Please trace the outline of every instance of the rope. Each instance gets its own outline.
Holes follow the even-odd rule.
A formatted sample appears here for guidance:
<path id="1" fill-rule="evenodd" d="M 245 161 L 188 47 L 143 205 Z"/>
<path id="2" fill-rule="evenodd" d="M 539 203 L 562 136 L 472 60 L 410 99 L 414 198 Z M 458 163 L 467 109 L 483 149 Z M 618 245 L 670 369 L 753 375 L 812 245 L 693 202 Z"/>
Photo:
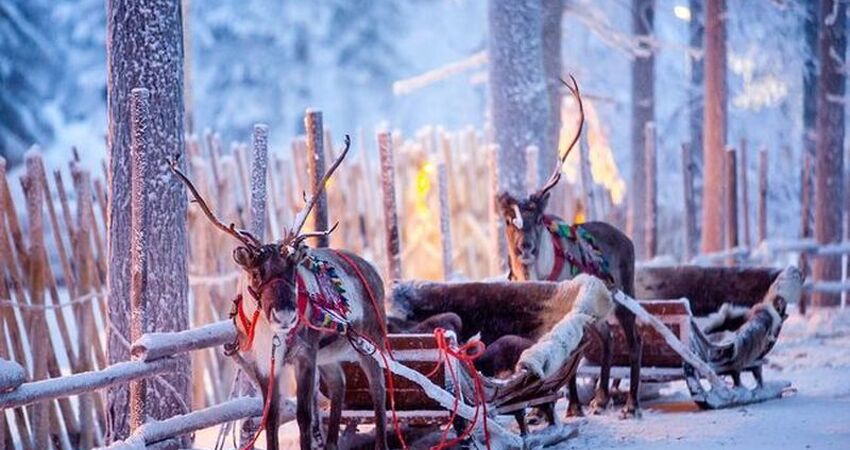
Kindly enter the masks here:
<path id="1" fill-rule="evenodd" d="M 193 286 L 198 285 L 218 285 L 233 281 L 237 281 L 243 272 L 239 271 L 230 271 L 232 272 L 216 275 L 196 275 L 190 274 L 188 277 L 189 284 Z"/>
<path id="2" fill-rule="evenodd" d="M 394 359 L 391 346 L 389 341 L 386 321 L 381 319 L 380 309 L 375 295 L 361 270 L 348 256 L 341 252 L 334 250 L 334 253 L 344 260 L 354 270 L 360 281 L 366 290 L 375 313 L 381 326 L 382 335 L 386 352 L 382 350 L 379 351 L 384 363 L 385 375 L 390 401 L 390 406 L 393 424 L 394 429 L 403 449 L 407 450 L 407 446 L 403 436 L 395 405 L 395 392 L 393 378 L 393 373 L 390 369 L 388 363 L 386 353 L 389 353 L 390 358 Z M 379 347 L 367 337 L 361 335 L 360 337 L 368 341 L 377 349 Z"/>
<path id="3" fill-rule="evenodd" d="M 431 448 L 431 450 L 442 450 L 454 447 L 469 437 L 477 424 L 480 412 L 482 412 L 483 425 L 486 448 L 490 450 L 490 436 L 487 422 L 488 417 L 483 385 L 480 374 L 475 368 L 473 362 L 483 354 L 485 347 L 484 343 L 479 340 L 471 341 L 456 349 L 449 345 L 445 330 L 438 327 L 434 332 L 440 356 L 435 368 L 426 376 L 431 378 L 441 366 L 445 365 L 448 369 L 449 374 L 456 389 L 454 402 L 448 423 L 444 429 L 439 443 Z M 450 363 L 448 359 L 450 355 L 465 366 L 473 378 L 475 393 L 475 413 L 467 428 L 456 438 L 449 440 L 448 434 L 454 421 L 457 416 L 461 394 L 461 390 L 456 370 Z"/>
<path id="4" fill-rule="evenodd" d="M 12 307 L 16 307 L 22 310 L 42 311 L 59 309 L 88 302 L 95 298 L 106 297 L 106 292 L 93 292 L 83 296 L 81 296 L 67 302 L 55 304 L 36 305 L 14 301 L 10 299 L 0 299 L 0 305 Z"/>

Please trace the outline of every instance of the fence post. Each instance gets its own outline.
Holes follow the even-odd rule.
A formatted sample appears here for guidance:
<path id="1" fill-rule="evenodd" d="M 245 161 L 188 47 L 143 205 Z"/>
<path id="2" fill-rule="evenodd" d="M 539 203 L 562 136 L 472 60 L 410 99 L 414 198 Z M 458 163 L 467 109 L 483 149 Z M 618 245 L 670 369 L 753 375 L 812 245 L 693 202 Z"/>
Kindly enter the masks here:
<path id="1" fill-rule="evenodd" d="M 656 153 L 655 122 L 649 122 L 645 124 L 644 134 L 645 142 L 644 166 L 645 174 L 645 196 L 646 201 L 644 214 L 645 222 L 643 229 L 644 235 L 644 259 L 650 260 L 656 256 L 657 248 L 657 213 L 658 209 L 657 200 L 657 170 Z"/>
<path id="2" fill-rule="evenodd" d="M 767 149 L 760 149 L 759 158 L 759 195 L 758 218 L 758 239 L 760 243 L 767 239 L 767 203 L 768 181 L 768 156 Z"/>
<path id="3" fill-rule="evenodd" d="M 697 240 L 694 187 L 693 182 L 695 167 L 693 163 L 692 150 L 692 146 L 688 143 L 683 143 L 681 148 L 682 158 L 683 193 L 684 203 L 685 220 L 684 232 L 683 253 L 685 262 L 690 261 L 694 254 L 695 248 L 694 244 Z"/>
<path id="4" fill-rule="evenodd" d="M 737 170 L 736 151 L 731 148 L 726 150 L 725 158 L 726 204 L 725 208 L 726 210 L 726 248 L 729 250 L 735 249 L 739 244 L 738 235 L 737 182 Z M 727 259 L 727 264 L 734 265 L 736 261 L 735 255 L 730 255 Z"/>
<path id="5" fill-rule="evenodd" d="M 263 124 L 255 124 L 253 128 L 252 140 L 251 171 L 251 180 L 250 184 L 251 196 L 250 208 L 251 212 L 251 226 L 250 231 L 261 241 L 265 241 L 264 233 L 267 227 L 266 221 L 267 197 L 268 149 L 268 136 L 269 130 L 267 125 Z"/>
<path id="6" fill-rule="evenodd" d="M 438 158 L 437 174 L 440 218 L 440 231 L 442 248 L 443 270 L 444 279 L 450 280 L 454 272 L 452 255 L 453 253 L 451 227 L 451 214 L 446 163 L 442 158 Z"/>
<path id="7" fill-rule="evenodd" d="M 749 187 L 748 178 L 748 148 L 746 139 L 741 139 L 739 176 L 741 192 L 741 200 L 742 204 L 740 210 L 743 220 L 743 232 L 744 236 L 743 243 L 748 249 L 751 245 L 750 218 Z"/>
<path id="8" fill-rule="evenodd" d="M 809 217 L 811 208 L 811 197 L 810 186 L 812 185 L 810 177 L 812 163 L 810 154 L 804 151 L 803 160 L 803 167 L 801 173 L 801 239 L 805 239 L 811 237 L 812 233 Z M 810 274 L 808 253 L 804 251 L 800 252 L 799 267 L 803 274 L 804 279 Z M 801 296 L 798 308 L 801 315 L 805 315 L 808 298 L 808 293 L 804 291 Z"/>
<path id="9" fill-rule="evenodd" d="M 305 116 L 305 125 L 308 160 L 308 170 L 311 195 L 316 196 L 320 189 L 320 183 L 325 171 L 324 135 L 322 114 L 320 110 L 307 109 Z M 327 193 L 323 190 L 316 200 L 312 213 L 312 226 L 314 230 L 320 231 L 328 229 Z M 314 239 L 316 247 L 327 247 L 330 239 L 325 235 Z"/>
<path id="10" fill-rule="evenodd" d="M 144 88 L 136 88 L 131 91 L 130 119 L 131 123 L 130 159 L 131 187 L 130 282 L 130 342 L 138 339 L 145 333 L 157 331 L 176 331 L 188 328 L 188 281 L 186 259 L 186 196 L 183 186 L 175 177 L 167 176 L 166 158 L 171 150 L 156 148 L 153 144 L 153 136 L 150 92 Z M 188 412 L 190 401 L 191 366 L 188 355 L 180 355 L 177 372 L 165 374 L 157 384 L 149 380 L 138 380 L 130 383 L 129 420 L 131 431 L 135 431 L 150 418 L 159 420 Z"/>
<path id="11" fill-rule="evenodd" d="M 498 147 L 494 144 L 486 148 L 487 156 L 489 179 L 488 214 L 489 218 L 491 238 L 490 265 L 489 269 L 490 275 L 497 275 L 507 271 L 507 244 L 505 235 L 504 224 L 500 216 L 496 199 L 499 193 Z"/>
<path id="12" fill-rule="evenodd" d="M 381 180 L 383 196 L 383 205 L 386 236 L 387 282 L 401 279 L 402 273 L 400 242 L 400 234 L 397 214 L 395 192 L 395 172 L 393 160 L 393 151 L 392 136 L 389 131 L 381 131 L 377 135 L 380 156 L 381 170 Z"/>
<path id="13" fill-rule="evenodd" d="M 43 209 L 44 188 L 38 176 L 38 166 L 42 163 L 40 155 L 31 150 L 26 157 L 26 174 L 20 179 L 24 190 L 28 221 L 29 247 L 27 251 L 29 258 L 27 285 L 29 292 L 30 304 L 38 307 L 44 305 L 44 293 L 45 277 L 43 265 L 39 258 L 44 254 L 43 227 Z M 48 377 L 48 361 L 51 350 L 44 310 L 30 310 L 26 316 L 27 330 L 31 344 L 33 365 L 33 380 L 42 380 Z M 34 449 L 49 448 L 50 412 L 53 406 L 53 402 L 43 402 L 32 407 L 31 421 Z"/>

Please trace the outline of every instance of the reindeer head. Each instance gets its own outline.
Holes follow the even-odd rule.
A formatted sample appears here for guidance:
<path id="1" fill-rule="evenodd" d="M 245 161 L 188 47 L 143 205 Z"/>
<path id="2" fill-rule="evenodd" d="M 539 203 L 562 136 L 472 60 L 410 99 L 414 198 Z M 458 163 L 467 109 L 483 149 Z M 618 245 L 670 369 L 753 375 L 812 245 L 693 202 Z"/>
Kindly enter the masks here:
<path id="1" fill-rule="evenodd" d="M 559 159 L 553 172 L 540 189 L 523 199 L 519 199 L 506 192 L 500 193 L 496 200 L 501 215 L 505 223 L 510 264 L 513 277 L 519 280 L 527 280 L 532 279 L 533 270 L 531 269 L 538 257 L 540 236 L 544 229 L 543 221 L 551 190 L 558 182 L 561 176 L 561 169 L 566 158 L 578 141 L 582 131 L 584 122 L 583 106 L 579 90 L 575 80 L 571 75 L 572 86 L 561 79 L 564 85 L 572 92 L 578 103 L 580 115 L 578 130 L 569 146 Z"/>
<path id="2" fill-rule="evenodd" d="M 287 332 L 293 328 L 297 322 L 297 269 L 308 255 L 308 248 L 304 242 L 308 238 L 328 235 L 334 231 L 338 223 L 328 230 L 301 233 L 301 230 L 318 197 L 324 189 L 327 182 L 350 150 L 350 137 L 346 135 L 344 149 L 323 176 L 317 193 L 306 200 L 305 206 L 296 216 L 291 227 L 285 234 L 284 238 L 274 243 L 263 243 L 248 231 L 236 228 L 234 224 L 225 225 L 215 216 L 190 180 L 179 168 L 176 159 L 171 161 L 171 169 L 187 187 L 193 196 L 193 201 L 199 205 L 206 216 L 218 229 L 238 240 L 240 244 L 233 252 L 233 259 L 246 274 L 249 292 L 268 321 L 276 332 Z"/>

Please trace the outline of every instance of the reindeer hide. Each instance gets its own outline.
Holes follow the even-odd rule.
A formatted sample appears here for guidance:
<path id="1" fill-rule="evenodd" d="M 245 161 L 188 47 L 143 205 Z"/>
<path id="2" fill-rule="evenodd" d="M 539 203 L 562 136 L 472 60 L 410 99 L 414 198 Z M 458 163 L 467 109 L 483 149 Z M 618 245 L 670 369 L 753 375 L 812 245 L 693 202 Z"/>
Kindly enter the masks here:
<path id="1" fill-rule="evenodd" d="M 572 282 L 452 282 L 448 283 L 428 282 L 398 282 L 387 297 L 391 314 L 403 320 L 420 322 L 440 313 L 453 312 L 461 318 L 463 326 L 461 340 L 465 341 L 479 332 L 482 341 L 488 344 L 505 335 L 512 334 L 536 340 L 572 309 L 579 284 Z"/>
<path id="2" fill-rule="evenodd" d="M 566 295 L 572 296 L 573 308 L 550 330 L 541 337 L 536 344 L 522 353 L 517 367 L 525 368 L 541 378 L 545 378 L 551 376 L 567 363 L 570 358 L 575 357 L 574 351 L 579 345 L 582 339 L 586 328 L 609 314 L 613 308 L 613 303 L 610 292 L 602 281 L 589 275 L 580 275 L 571 281 L 561 283 L 560 290 Z"/>

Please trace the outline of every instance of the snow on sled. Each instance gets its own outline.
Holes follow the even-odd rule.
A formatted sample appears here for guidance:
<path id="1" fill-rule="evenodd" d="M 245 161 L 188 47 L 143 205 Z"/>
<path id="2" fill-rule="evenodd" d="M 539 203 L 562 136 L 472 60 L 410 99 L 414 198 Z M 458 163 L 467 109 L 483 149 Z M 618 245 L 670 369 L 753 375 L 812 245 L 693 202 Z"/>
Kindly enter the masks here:
<path id="1" fill-rule="evenodd" d="M 640 307 L 666 329 L 662 330 L 644 320 L 638 322 L 643 342 L 641 380 L 652 382 L 665 382 L 684 379 L 695 402 L 703 409 L 724 408 L 779 398 L 791 385 L 786 382 L 763 382 L 762 367 L 780 332 L 787 305 L 799 301 L 802 287 L 802 274 L 794 267 L 783 270 L 760 268 L 731 268 L 682 266 L 645 268 L 637 273 L 636 284 Z M 611 322 L 614 336 L 612 378 L 629 378 L 627 349 L 622 329 L 612 317 Z M 579 375 L 597 377 L 602 353 L 598 346 L 592 345 L 588 348 L 586 363 L 579 368 Z M 756 382 L 756 388 L 746 389 L 740 381 L 743 372 L 751 372 Z M 733 382 L 731 387 L 720 381 L 719 376 L 730 376 Z M 700 364 L 685 358 L 684 349 L 699 359 Z M 614 299 L 622 303 L 625 296 L 618 294 Z M 681 346 L 670 344 L 673 337 Z"/>

